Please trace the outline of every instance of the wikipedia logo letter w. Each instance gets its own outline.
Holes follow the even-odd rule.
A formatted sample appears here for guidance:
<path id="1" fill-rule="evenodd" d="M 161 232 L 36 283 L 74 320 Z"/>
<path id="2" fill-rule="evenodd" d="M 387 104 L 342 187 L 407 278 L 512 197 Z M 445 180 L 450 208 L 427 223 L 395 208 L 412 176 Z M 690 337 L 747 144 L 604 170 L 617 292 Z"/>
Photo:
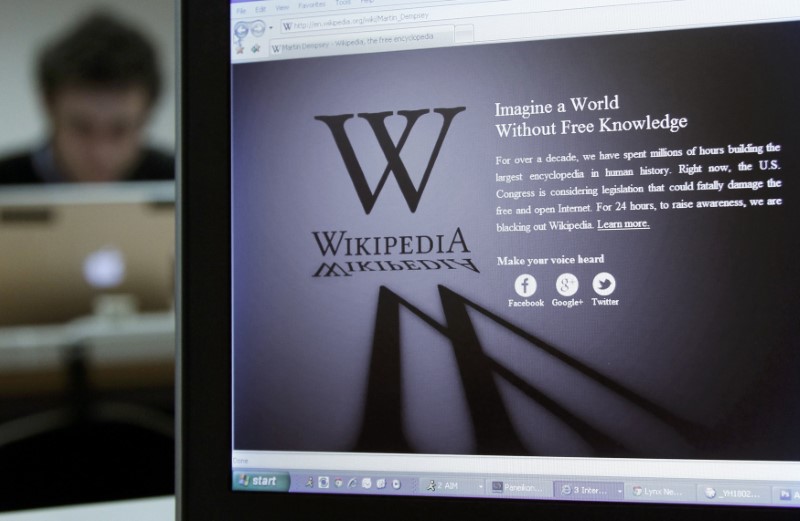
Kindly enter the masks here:
<path id="1" fill-rule="evenodd" d="M 447 133 L 455 116 L 466 109 L 465 107 L 407 110 L 400 110 L 395 113 L 405 118 L 406 122 L 404 130 L 396 143 L 392 140 L 385 123 L 386 118 L 395 114 L 394 112 L 361 113 L 330 116 L 316 116 L 315 119 L 324 122 L 330 130 L 341 155 L 352 182 L 366 214 L 371 212 L 389 176 L 393 174 L 411 212 L 415 212 L 439 154 Z M 419 187 L 415 187 L 407 168 L 400 155 L 416 122 L 423 116 L 432 112 L 443 116 L 442 125 L 420 182 Z M 345 122 L 355 117 L 363 119 L 369 124 L 386 159 L 387 163 L 382 175 L 374 191 L 370 189 L 365 175 L 352 144 L 345 131 Z"/>

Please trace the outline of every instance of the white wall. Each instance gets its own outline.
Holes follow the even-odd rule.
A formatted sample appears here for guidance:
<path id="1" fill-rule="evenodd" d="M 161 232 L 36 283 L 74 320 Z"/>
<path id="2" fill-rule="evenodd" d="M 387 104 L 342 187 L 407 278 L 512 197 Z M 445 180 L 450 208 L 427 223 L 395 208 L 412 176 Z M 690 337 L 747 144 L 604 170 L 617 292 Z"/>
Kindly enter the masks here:
<path id="1" fill-rule="evenodd" d="M 0 0 L 0 156 L 41 143 L 46 129 L 38 101 L 38 92 L 35 80 L 35 66 L 37 54 L 43 44 L 92 9 L 99 7 L 134 24 L 151 39 L 159 52 L 164 90 L 155 110 L 149 131 L 150 141 L 160 148 L 170 150 L 174 149 L 175 79 L 175 29 L 174 0 Z"/>

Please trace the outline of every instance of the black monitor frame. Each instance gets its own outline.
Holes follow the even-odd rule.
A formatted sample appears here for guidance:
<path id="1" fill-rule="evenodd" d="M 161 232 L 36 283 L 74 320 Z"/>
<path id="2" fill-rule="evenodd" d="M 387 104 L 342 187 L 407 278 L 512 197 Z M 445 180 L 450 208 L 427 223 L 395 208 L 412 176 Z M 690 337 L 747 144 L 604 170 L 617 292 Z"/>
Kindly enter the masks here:
<path id="1" fill-rule="evenodd" d="M 238 493 L 231 490 L 231 415 L 230 168 L 230 94 L 229 3 L 194 0 L 179 1 L 179 105 L 178 206 L 179 210 L 178 339 L 178 394 L 177 501 L 178 519 L 234 519 L 250 517 L 327 519 L 485 519 L 665 519 L 786 520 L 797 517 L 797 509 L 614 503 L 584 503 L 551 501 L 319 495 L 315 494 Z"/>

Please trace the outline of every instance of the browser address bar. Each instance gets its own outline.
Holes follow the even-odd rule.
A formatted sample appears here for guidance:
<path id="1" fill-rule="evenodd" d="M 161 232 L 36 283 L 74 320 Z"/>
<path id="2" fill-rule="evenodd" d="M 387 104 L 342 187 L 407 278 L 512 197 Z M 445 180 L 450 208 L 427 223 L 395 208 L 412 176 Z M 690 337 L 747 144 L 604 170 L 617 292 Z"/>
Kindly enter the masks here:
<path id="1" fill-rule="evenodd" d="M 383 13 L 375 13 L 355 15 L 323 16 L 287 19 L 281 21 L 281 33 L 287 33 L 347 29 L 418 22 L 426 22 L 431 20 L 431 13 L 426 10 Z"/>
<path id="2" fill-rule="evenodd" d="M 339 14 L 286 18 L 280 21 L 280 31 L 285 34 L 324 31 L 349 30 L 370 27 L 429 22 L 436 22 L 485 16 L 530 13 L 538 13 L 618 6 L 649 3 L 667 3 L 675 0 L 548 0 L 533 2 L 527 0 L 507 0 L 502 2 L 492 1 L 470 4 L 459 4 L 457 16 L 452 6 L 442 6 L 422 8 L 389 9 L 364 13 Z"/>

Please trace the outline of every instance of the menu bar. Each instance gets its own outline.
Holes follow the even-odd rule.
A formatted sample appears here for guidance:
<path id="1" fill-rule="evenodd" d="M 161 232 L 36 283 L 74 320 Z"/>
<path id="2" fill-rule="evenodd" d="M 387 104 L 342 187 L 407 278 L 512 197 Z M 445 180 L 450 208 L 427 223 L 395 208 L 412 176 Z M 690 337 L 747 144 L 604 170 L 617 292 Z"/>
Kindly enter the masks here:
<path id="1" fill-rule="evenodd" d="M 382 9 L 400 6 L 404 7 L 431 6 L 441 5 L 448 6 L 464 4 L 487 4 L 508 1 L 506 0 L 434 0 L 424 1 L 402 0 L 256 0 L 241 2 L 231 1 L 231 18 L 237 18 L 266 15 L 298 15 L 336 11 L 343 12 L 354 10 L 373 9 Z"/>

